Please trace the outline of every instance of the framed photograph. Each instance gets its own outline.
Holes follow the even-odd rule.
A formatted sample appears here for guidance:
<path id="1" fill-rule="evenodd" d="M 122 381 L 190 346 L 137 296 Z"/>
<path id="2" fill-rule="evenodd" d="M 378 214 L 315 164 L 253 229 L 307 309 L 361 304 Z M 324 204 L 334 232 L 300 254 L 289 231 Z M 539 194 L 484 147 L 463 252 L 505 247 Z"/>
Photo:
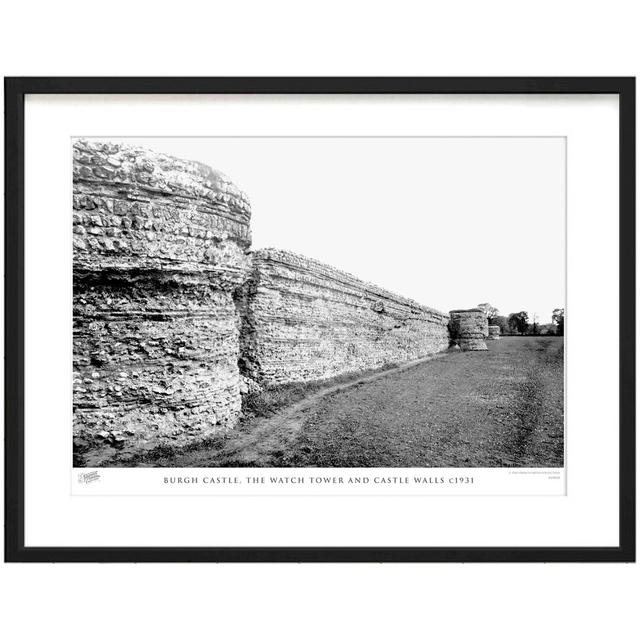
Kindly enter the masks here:
<path id="1" fill-rule="evenodd" d="M 5 78 L 6 256 L 6 560 L 27 562 L 329 562 L 633 562 L 635 553 L 635 78 L 345 78 Z"/>

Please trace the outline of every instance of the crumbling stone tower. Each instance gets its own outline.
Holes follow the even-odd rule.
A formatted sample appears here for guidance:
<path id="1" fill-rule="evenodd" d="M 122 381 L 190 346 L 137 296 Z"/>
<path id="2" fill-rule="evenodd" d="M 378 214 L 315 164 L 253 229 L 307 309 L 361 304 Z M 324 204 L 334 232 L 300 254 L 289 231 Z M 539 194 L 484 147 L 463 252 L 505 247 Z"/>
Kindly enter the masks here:
<path id="1" fill-rule="evenodd" d="M 241 409 L 238 366 L 239 344 L 239 323 L 233 297 L 249 272 L 250 206 L 246 196 L 223 175 L 201 164 L 126 146 L 79 141 L 74 143 L 73 185 L 74 387 L 74 436 L 77 450 L 97 450 L 101 444 L 140 451 L 164 442 L 184 442 L 234 424 Z"/>
<path id="2" fill-rule="evenodd" d="M 500 337 L 500 327 L 496 325 L 489 325 L 488 328 L 488 335 L 487 339 L 490 340 L 498 340 Z"/>
<path id="3" fill-rule="evenodd" d="M 487 350 L 487 346 L 485 341 L 489 334 L 489 330 L 487 316 L 481 309 L 475 308 L 467 310 L 454 310 L 449 313 L 450 317 L 449 328 L 451 341 L 458 346 L 464 351 L 478 351 Z"/>

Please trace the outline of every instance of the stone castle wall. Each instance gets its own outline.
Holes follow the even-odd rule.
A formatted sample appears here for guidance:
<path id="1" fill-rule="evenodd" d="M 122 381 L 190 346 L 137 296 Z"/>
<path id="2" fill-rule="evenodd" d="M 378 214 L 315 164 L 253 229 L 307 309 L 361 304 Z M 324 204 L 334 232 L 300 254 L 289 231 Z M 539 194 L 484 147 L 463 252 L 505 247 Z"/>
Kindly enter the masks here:
<path id="1" fill-rule="evenodd" d="M 247 198 L 225 176 L 201 164 L 126 146 L 78 141 L 74 143 L 73 186 L 74 308 L 73 312 L 74 434 L 77 451 L 89 450 L 88 464 L 118 447 L 138 451 L 165 442 L 180 443 L 235 424 L 241 408 L 239 370 L 239 321 L 233 297 L 249 274 L 250 208 Z"/>
<path id="2" fill-rule="evenodd" d="M 450 315 L 449 330 L 452 342 L 458 346 L 462 351 L 480 351 L 487 350 L 486 340 L 489 335 L 489 328 L 487 316 L 484 311 L 478 308 L 474 308 L 467 310 L 451 310 Z"/>
<path id="3" fill-rule="evenodd" d="M 495 325 L 489 325 L 488 328 L 488 333 L 487 340 L 496 340 L 500 339 L 500 327 Z"/>
<path id="4" fill-rule="evenodd" d="M 328 378 L 341 374 L 374 368 L 389 364 L 420 358 L 446 349 L 449 344 L 447 315 L 364 282 L 351 275 L 311 259 L 285 251 L 268 249 L 254 252 L 252 275 L 240 304 L 243 316 L 241 367 L 247 376 L 262 384 L 271 385 Z"/>
<path id="5" fill-rule="evenodd" d="M 450 330 L 448 315 L 406 299 L 317 261 L 275 248 L 250 253 L 250 205 L 245 195 L 222 174 L 196 162 L 188 162 L 144 149 L 123 145 L 76 141 L 73 146 L 73 360 L 74 448 L 80 464 L 92 466 L 109 460 L 117 452 L 138 453 L 161 444 L 182 445 L 235 425 L 241 413 L 241 393 L 253 388 L 322 379 L 425 357 L 448 348 L 452 336 L 462 346 L 481 349 L 488 332 L 475 312 L 452 313 Z"/>

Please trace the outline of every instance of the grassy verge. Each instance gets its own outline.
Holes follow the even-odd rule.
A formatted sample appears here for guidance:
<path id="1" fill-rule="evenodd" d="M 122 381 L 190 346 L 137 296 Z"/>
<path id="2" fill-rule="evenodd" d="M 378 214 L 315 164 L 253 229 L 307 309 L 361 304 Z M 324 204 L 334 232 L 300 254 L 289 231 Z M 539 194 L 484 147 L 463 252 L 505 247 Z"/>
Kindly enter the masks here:
<path id="1" fill-rule="evenodd" d="M 283 409 L 295 404 L 311 394 L 326 388 L 355 381 L 375 373 L 399 368 L 399 364 L 388 364 L 380 367 L 352 373 L 342 374 L 328 379 L 311 382 L 292 383 L 276 387 L 268 388 L 259 393 L 246 395 L 243 400 L 241 422 L 246 422 L 256 417 L 268 417 Z"/>

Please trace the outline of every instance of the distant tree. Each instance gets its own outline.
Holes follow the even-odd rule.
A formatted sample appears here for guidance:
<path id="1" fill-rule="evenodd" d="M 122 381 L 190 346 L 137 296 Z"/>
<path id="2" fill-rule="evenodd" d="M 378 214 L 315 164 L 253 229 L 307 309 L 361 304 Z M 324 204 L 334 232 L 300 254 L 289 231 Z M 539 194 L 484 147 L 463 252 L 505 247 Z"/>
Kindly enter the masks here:
<path id="1" fill-rule="evenodd" d="M 499 310 L 488 303 L 482 303 L 477 305 L 477 309 L 478 308 L 485 312 L 489 324 L 495 324 L 495 322 L 491 322 L 499 315 Z"/>
<path id="2" fill-rule="evenodd" d="M 552 336 L 556 335 L 556 329 L 555 325 L 548 323 L 550 324 L 544 324 L 539 326 L 540 328 L 540 335 L 547 336 Z"/>
<path id="3" fill-rule="evenodd" d="M 564 308 L 558 308 L 553 310 L 552 317 L 552 321 L 556 326 L 556 335 L 560 336 L 564 336 Z"/>
<path id="4" fill-rule="evenodd" d="M 509 334 L 510 330 L 507 317 L 506 316 L 496 315 L 490 322 L 490 324 L 495 325 L 500 327 L 501 333 L 503 335 Z"/>
<path id="5" fill-rule="evenodd" d="M 540 335 L 540 326 L 538 322 L 537 323 L 538 316 L 534 312 L 533 318 L 533 322 L 530 328 L 530 331 L 531 335 Z"/>
<path id="6" fill-rule="evenodd" d="M 523 335 L 526 334 L 529 326 L 528 315 L 526 311 L 521 311 L 519 312 L 510 314 L 508 317 L 508 325 L 511 331 L 514 333 Z"/>

